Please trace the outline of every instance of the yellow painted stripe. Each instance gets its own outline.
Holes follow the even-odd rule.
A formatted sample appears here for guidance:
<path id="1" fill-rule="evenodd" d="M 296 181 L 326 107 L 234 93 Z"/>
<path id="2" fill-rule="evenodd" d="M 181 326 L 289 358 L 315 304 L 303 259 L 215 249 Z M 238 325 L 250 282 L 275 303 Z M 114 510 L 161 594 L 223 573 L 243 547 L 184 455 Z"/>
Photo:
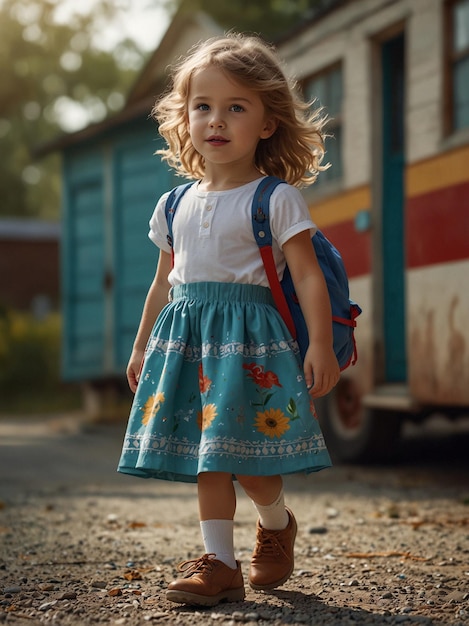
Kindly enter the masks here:
<path id="1" fill-rule="evenodd" d="M 406 179 L 406 197 L 410 198 L 467 182 L 469 182 L 469 145 L 408 166 L 405 173 Z M 347 221 L 353 220 L 359 210 L 371 210 L 371 190 L 369 185 L 364 185 L 323 200 L 309 202 L 310 215 L 319 228 Z"/>
<path id="2" fill-rule="evenodd" d="M 346 191 L 341 194 L 325 200 L 316 202 L 310 202 L 309 207 L 311 216 L 313 220 L 319 228 L 342 222 L 353 220 L 357 212 L 361 210 L 369 210 L 371 206 L 371 194 L 369 186 L 363 186 L 350 190 Z"/>
<path id="3" fill-rule="evenodd" d="M 409 166 L 406 172 L 406 191 L 407 197 L 417 196 L 444 188 L 449 187 L 469 181 L 469 147 L 464 147 L 438 156 Z"/>

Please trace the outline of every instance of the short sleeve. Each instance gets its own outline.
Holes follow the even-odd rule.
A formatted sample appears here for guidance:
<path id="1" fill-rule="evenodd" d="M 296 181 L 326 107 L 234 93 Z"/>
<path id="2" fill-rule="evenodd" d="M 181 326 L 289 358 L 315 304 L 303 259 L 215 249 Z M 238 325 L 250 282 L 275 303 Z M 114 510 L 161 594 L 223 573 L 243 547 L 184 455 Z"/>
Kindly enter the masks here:
<path id="1" fill-rule="evenodd" d="M 280 248 L 291 238 L 297 234 L 305 230 L 309 230 L 311 238 L 318 229 L 311 219 L 306 201 L 300 191 L 291 185 L 281 184 L 276 187 L 271 197 L 270 206 L 270 221 L 272 233 Z"/>
<path id="2" fill-rule="evenodd" d="M 150 230 L 149 231 L 148 236 L 153 243 L 159 248 L 165 252 L 169 253 L 171 250 L 167 240 L 168 230 L 165 212 L 165 207 L 167 199 L 169 196 L 169 191 L 161 196 L 155 208 L 149 223 Z"/>

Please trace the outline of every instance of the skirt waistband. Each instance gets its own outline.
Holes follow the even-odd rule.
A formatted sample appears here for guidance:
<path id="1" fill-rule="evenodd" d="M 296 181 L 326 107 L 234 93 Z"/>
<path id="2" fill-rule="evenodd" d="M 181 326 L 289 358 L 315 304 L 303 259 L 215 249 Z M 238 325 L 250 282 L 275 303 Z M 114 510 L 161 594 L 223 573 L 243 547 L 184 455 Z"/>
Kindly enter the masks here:
<path id="1" fill-rule="evenodd" d="M 211 302 L 221 301 L 234 302 L 242 302 L 275 305 L 270 289 L 259 285 L 232 283 L 210 282 L 198 282 L 196 283 L 182 284 L 173 286 L 170 291 L 170 301 L 185 299 L 193 299 Z"/>

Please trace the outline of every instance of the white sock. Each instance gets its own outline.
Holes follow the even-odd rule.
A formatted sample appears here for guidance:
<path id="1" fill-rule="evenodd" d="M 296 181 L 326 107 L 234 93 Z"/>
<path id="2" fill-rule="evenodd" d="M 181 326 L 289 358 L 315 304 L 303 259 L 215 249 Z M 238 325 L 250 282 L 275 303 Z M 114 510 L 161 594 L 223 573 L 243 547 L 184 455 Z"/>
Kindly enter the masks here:
<path id="1" fill-rule="evenodd" d="M 286 528 L 289 522 L 289 516 L 285 508 L 283 488 L 274 502 L 269 505 L 261 505 L 253 501 L 253 503 L 259 514 L 261 527 L 270 530 L 282 530 Z"/>
<path id="2" fill-rule="evenodd" d="M 200 526 L 206 554 L 215 554 L 216 559 L 223 562 L 232 569 L 236 569 L 237 565 L 234 554 L 234 538 L 233 536 L 234 524 L 233 520 L 217 519 L 213 520 L 200 521 Z"/>

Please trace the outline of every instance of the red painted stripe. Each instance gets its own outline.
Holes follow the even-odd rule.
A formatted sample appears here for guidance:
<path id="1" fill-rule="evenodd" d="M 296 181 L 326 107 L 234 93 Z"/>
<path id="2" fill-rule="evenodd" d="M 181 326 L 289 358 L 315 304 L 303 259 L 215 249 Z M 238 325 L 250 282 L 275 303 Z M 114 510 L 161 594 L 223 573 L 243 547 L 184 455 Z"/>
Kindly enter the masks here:
<path id="1" fill-rule="evenodd" d="M 406 228 L 406 268 L 413 268 L 462 260 L 469 259 L 469 182 L 467 182 L 407 199 Z M 370 274 L 372 265 L 371 244 L 371 231 L 361 233 L 356 231 L 352 219 L 322 228 L 324 235 L 332 242 L 342 255 L 349 278 Z"/>
<path id="2" fill-rule="evenodd" d="M 407 267 L 412 268 L 461 260 L 469 258 L 469 183 L 466 182 L 408 199 L 406 221 L 407 243 L 406 247 L 407 257 Z"/>
<path id="3" fill-rule="evenodd" d="M 344 221 L 321 229 L 324 234 L 339 251 L 343 259 L 349 279 L 359 276 L 369 274 L 371 270 L 371 241 L 370 232 L 357 232 L 353 221 Z"/>

